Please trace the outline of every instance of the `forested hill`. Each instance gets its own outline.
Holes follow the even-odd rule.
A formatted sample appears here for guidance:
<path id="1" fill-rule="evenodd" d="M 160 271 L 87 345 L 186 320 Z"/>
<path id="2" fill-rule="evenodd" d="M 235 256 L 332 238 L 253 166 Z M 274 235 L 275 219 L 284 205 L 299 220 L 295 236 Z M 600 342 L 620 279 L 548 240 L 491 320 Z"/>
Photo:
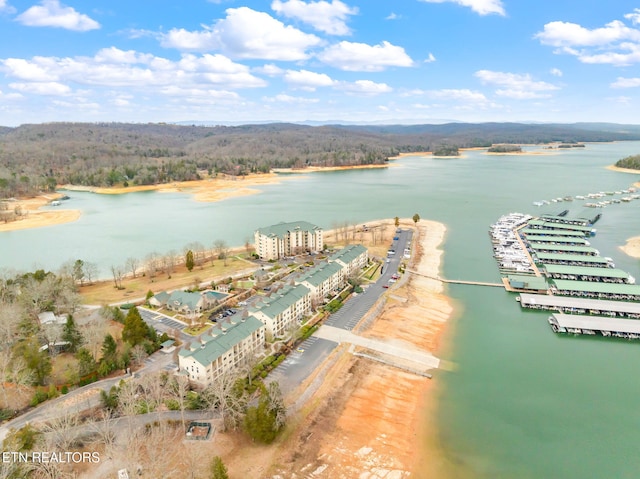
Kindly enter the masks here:
<path id="1" fill-rule="evenodd" d="M 383 163 L 387 158 L 400 152 L 429 151 L 445 146 L 458 147 L 489 146 L 495 143 L 532 143 L 640 140 L 640 128 L 621 125 L 602 124 L 600 129 L 590 124 L 568 125 L 502 123 L 421 125 L 359 126 L 330 125 L 314 126 L 280 123 L 237 126 L 195 126 L 167 124 L 79 123 L 50 123 L 18 126 L 14 128 L 0 127 L 0 197 L 25 195 L 67 183 L 91 186 L 107 186 L 117 184 L 149 184 L 196 179 L 205 174 L 223 173 L 237 175 L 268 171 L 275 167 L 333 166 Z"/>
<path id="2" fill-rule="evenodd" d="M 615 166 L 622 168 L 627 168 L 631 169 L 640 170 L 640 155 L 634 155 L 632 156 L 626 157 L 616 162 Z"/>

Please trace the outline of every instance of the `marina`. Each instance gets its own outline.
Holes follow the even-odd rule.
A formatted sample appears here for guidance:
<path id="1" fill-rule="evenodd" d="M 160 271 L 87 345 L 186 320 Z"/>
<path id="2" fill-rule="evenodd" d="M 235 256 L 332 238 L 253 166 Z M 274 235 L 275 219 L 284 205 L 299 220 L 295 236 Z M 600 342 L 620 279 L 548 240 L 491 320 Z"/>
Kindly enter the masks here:
<path id="1" fill-rule="evenodd" d="M 634 320 L 592 316 L 583 316 L 560 313 L 554 313 L 548 319 L 550 325 L 553 331 L 557 333 L 592 335 L 599 334 L 605 337 L 615 337 L 629 339 L 640 339 L 640 322 Z"/>
<path id="2" fill-rule="evenodd" d="M 614 268 L 615 264 L 611 258 L 576 254 L 568 254 L 550 253 L 538 252 L 532 256 L 536 264 L 550 264 L 573 266 L 602 268 L 603 267 Z"/>
<path id="3" fill-rule="evenodd" d="M 543 264 L 538 266 L 540 271 L 546 276 L 555 280 L 559 279 L 585 281 L 591 281 L 609 283 L 616 283 L 635 284 L 635 278 L 628 273 L 622 270 L 614 268 L 587 267 L 579 266 L 569 266 L 553 264 Z"/>
<path id="4" fill-rule="evenodd" d="M 611 317 L 625 317 L 633 319 L 640 319 L 640 304 L 628 302 L 567 297 L 527 293 L 521 293 L 516 299 L 520 304 L 522 308 L 537 310 L 548 310 L 576 314 L 584 314 L 601 315 Z"/>

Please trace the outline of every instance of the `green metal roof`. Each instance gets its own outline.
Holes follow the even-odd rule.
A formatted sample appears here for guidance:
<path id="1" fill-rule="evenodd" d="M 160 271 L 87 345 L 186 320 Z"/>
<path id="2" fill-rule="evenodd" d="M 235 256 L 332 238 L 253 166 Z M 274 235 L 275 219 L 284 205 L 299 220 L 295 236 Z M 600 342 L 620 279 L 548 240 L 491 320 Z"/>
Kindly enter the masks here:
<path id="1" fill-rule="evenodd" d="M 225 323 L 227 327 L 226 331 L 222 331 L 214 338 L 204 344 L 204 346 L 188 354 L 180 354 L 184 356 L 190 356 L 203 366 L 207 367 L 225 353 L 248 337 L 263 326 L 262 322 L 253 316 L 249 316 L 243 321 L 238 318 L 237 323 L 229 322 Z"/>
<path id="2" fill-rule="evenodd" d="M 291 231 L 306 231 L 312 233 L 323 229 L 306 221 L 296 221 L 294 222 L 284 223 L 284 222 L 274 225 L 257 229 L 263 235 L 282 238 Z"/>
<path id="3" fill-rule="evenodd" d="M 524 283 L 524 289 L 541 290 L 548 290 L 548 283 L 544 277 L 527 275 L 516 275 L 507 275 L 507 279 L 511 285 L 514 282 L 520 282 Z"/>
<path id="4" fill-rule="evenodd" d="M 582 231 L 589 233 L 594 232 L 594 228 L 590 226 L 585 226 L 565 224 L 561 224 L 549 222 L 538 219 L 536 220 L 530 220 L 527 225 L 534 226 L 540 226 L 545 228 L 569 230 Z"/>
<path id="5" fill-rule="evenodd" d="M 584 281 L 562 280 L 551 280 L 558 290 L 599 293 L 635 295 L 640 296 L 640 285 L 619 284 Z"/>
<path id="6" fill-rule="evenodd" d="M 532 242 L 552 243 L 550 242 L 558 243 L 572 243 L 586 245 L 588 241 L 583 238 L 571 237 L 562 236 L 540 235 L 527 235 L 526 237 L 527 241 Z"/>
<path id="7" fill-rule="evenodd" d="M 620 269 L 608 268 L 587 267 L 547 264 L 543 264 L 542 266 L 549 274 L 563 274 L 587 276 L 593 276 L 609 278 L 627 279 L 630 275 L 626 272 Z"/>
<path id="8" fill-rule="evenodd" d="M 610 261 L 600 256 L 579 255 L 573 254 L 551 253 L 536 252 L 536 254 L 538 261 L 543 263 L 550 260 L 565 261 L 571 261 L 587 263 L 601 264 L 606 265 Z"/>
<path id="9" fill-rule="evenodd" d="M 268 298 L 264 299 L 268 304 L 257 309 L 269 317 L 274 318 L 283 312 L 304 297 L 309 294 L 309 289 L 303 285 L 297 285 L 295 286 L 286 286 L 281 290 L 274 293 Z"/>
<path id="10" fill-rule="evenodd" d="M 340 260 L 345 263 L 349 263 L 368 250 L 363 246 L 358 244 L 359 245 L 348 245 L 332 255 L 331 255 L 330 259 L 335 261 L 336 260 Z"/>
<path id="11" fill-rule="evenodd" d="M 322 263 L 306 273 L 295 281 L 299 283 L 304 281 L 308 282 L 315 287 L 319 286 L 321 284 L 333 275 L 340 271 L 342 268 L 341 266 L 335 263 Z"/>
<path id="12" fill-rule="evenodd" d="M 563 236 L 578 237 L 582 237 L 587 236 L 585 232 L 581 231 L 562 229 L 547 230 L 532 228 L 525 228 L 518 231 L 528 235 L 545 235 Z"/>
<path id="13" fill-rule="evenodd" d="M 181 291 L 173 291 L 170 295 L 165 304 L 171 304 L 179 307 L 183 305 L 187 305 L 190 310 L 195 310 L 199 301 L 202 299 L 200 293 L 189 292 Z"/>
<path id="14" fill-rule="evenodd" d="M 545 243 L 531 243 L 530 247 L 535 250 L 545 250 L 562 251 L 598 255 L 598 250 L 592 247 L 588 246 L 584 246 L 578 245 L 574 246 L 570 245 L 553 245 Z"/>
<path id="15" fill-rule="evenodd" d="M 552 222 L 555 224 L 571 224 L 570 222 L 584 226 L 586 226 L 589 224 L 589 220 L 584 218 L 571 218 L 564 216 L 552 215 L 548 214 L 544 214 L 539 217 L 544 220 L 556 220 Z"/>

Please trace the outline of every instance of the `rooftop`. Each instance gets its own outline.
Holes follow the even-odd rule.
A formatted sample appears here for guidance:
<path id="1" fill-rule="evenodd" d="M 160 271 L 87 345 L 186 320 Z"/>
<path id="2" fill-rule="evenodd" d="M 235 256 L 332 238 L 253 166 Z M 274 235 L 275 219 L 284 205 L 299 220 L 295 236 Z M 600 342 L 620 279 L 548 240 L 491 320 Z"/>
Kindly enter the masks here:
<path id="1" fill-rule="evenodd" d="M 550 264 L 544 264 L 540 266 L 550 274 L 563 274 L 581 276 L 592 276 L 622 279 L 627 279 L 631 276 L 626 272 L 620 269 L 591 267 L 570 266 Z"/>
<path id="2" fill-rule="evenodd" d="M 564 261 L 571 262 L 579 262 L 588 263 L 601 264 L 605 265 L 609 263 L 608 259 L 598 256 L 581 255 L 573 254 L 550 253 L 538 252 L 536 254 L 538 262 L 543 262 L 550 260 Z"/>
<path id="3" fill-rule="evenodd" d="M 518 231 L 528 235 L 553 235 L 558 236 L 581 237 L 585 237 L 586 233 L 583 231 L 561 229 L 545 230 L 533 228 L 525 228 Z"/>
<path id="4" fill-rule="evenodd" d="M 640 285 L 620 284 L 584 281 L 564 280 L 555 279 L 551 281 L 559 291 L 572 291 L 593 293 L 616 294 L 640 296 Z"/>
<path id="5" fill-rule="evenodd" d="M 578 298 L 538 294 L 520 293 L 520 302 L 522 306 L 533 305 L 537 305 L 551 308 L 556 307 L 581 309 L 588 310 L 609 311 L 627 314 L 640 314 L 640 303 L 636 303 L 619 301 L 614 301 L 584 298 Z"/>
<path id="6" fill-rule="evenodd" d="M 613 318 L 594 316 L 573 315 L 561 313 L 555 313 L 550 316 L 555 320 L 558 325 L 564 328 L 573 328 L 603 331 L 630 333 L 640 334 L 640 321 L 627 319 Z"/>
<path id="7" fill-rule="evenodd" d="M 595 255 L 599 254 L 598 250 L 594 248 L 589 246 L 573 245 L 554 245 L 546 243 L 531 243 L 530 247 L 535 250 L 541 250 L 546 251 L 550 250 L 555 251 L 562 251 Z"/>
<path id="8" fill-rule="evenodd" d="M 586 245 L 588 241 L 583 238 L 562 236 L 540 235 L 532 235 L 530 234 L 525 237 L 528 242 L 533 242 L 552 243 L 550 242 L 560 243 L 579 244 Z"/>
<path id="9" fill-rule="evenodd" d="M 297 221 L 286 223 L 282 222 L 275 225 L 260 228 L 256 231 L 263 235 L 282 238 L 290 232 L 295 231 L 305 231 L 310 233 L 314 233 L 318 231 L 322 231 L 322 228 L 305 221 Z"/>

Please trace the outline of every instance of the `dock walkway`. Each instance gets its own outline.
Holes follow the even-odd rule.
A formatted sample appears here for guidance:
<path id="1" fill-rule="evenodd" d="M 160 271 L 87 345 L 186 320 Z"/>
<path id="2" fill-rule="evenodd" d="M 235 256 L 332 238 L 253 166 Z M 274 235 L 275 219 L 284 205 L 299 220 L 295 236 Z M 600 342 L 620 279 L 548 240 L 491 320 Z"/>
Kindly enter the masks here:
<path id="1" fill-rule="evenodd" d="M 494 287 L 504 287 L 504 283 L 497 283 L 477 281 L 468 280 L 448 279 L 442 278 L 438 276 L 434 277 L 435 276 L 428 275 L 418 272 L 414 270 L 407 269 L 406 272 L 416 275 L 421 276 L 441 282 L 446 283 L 459 284 L 474 285 Z"/>

